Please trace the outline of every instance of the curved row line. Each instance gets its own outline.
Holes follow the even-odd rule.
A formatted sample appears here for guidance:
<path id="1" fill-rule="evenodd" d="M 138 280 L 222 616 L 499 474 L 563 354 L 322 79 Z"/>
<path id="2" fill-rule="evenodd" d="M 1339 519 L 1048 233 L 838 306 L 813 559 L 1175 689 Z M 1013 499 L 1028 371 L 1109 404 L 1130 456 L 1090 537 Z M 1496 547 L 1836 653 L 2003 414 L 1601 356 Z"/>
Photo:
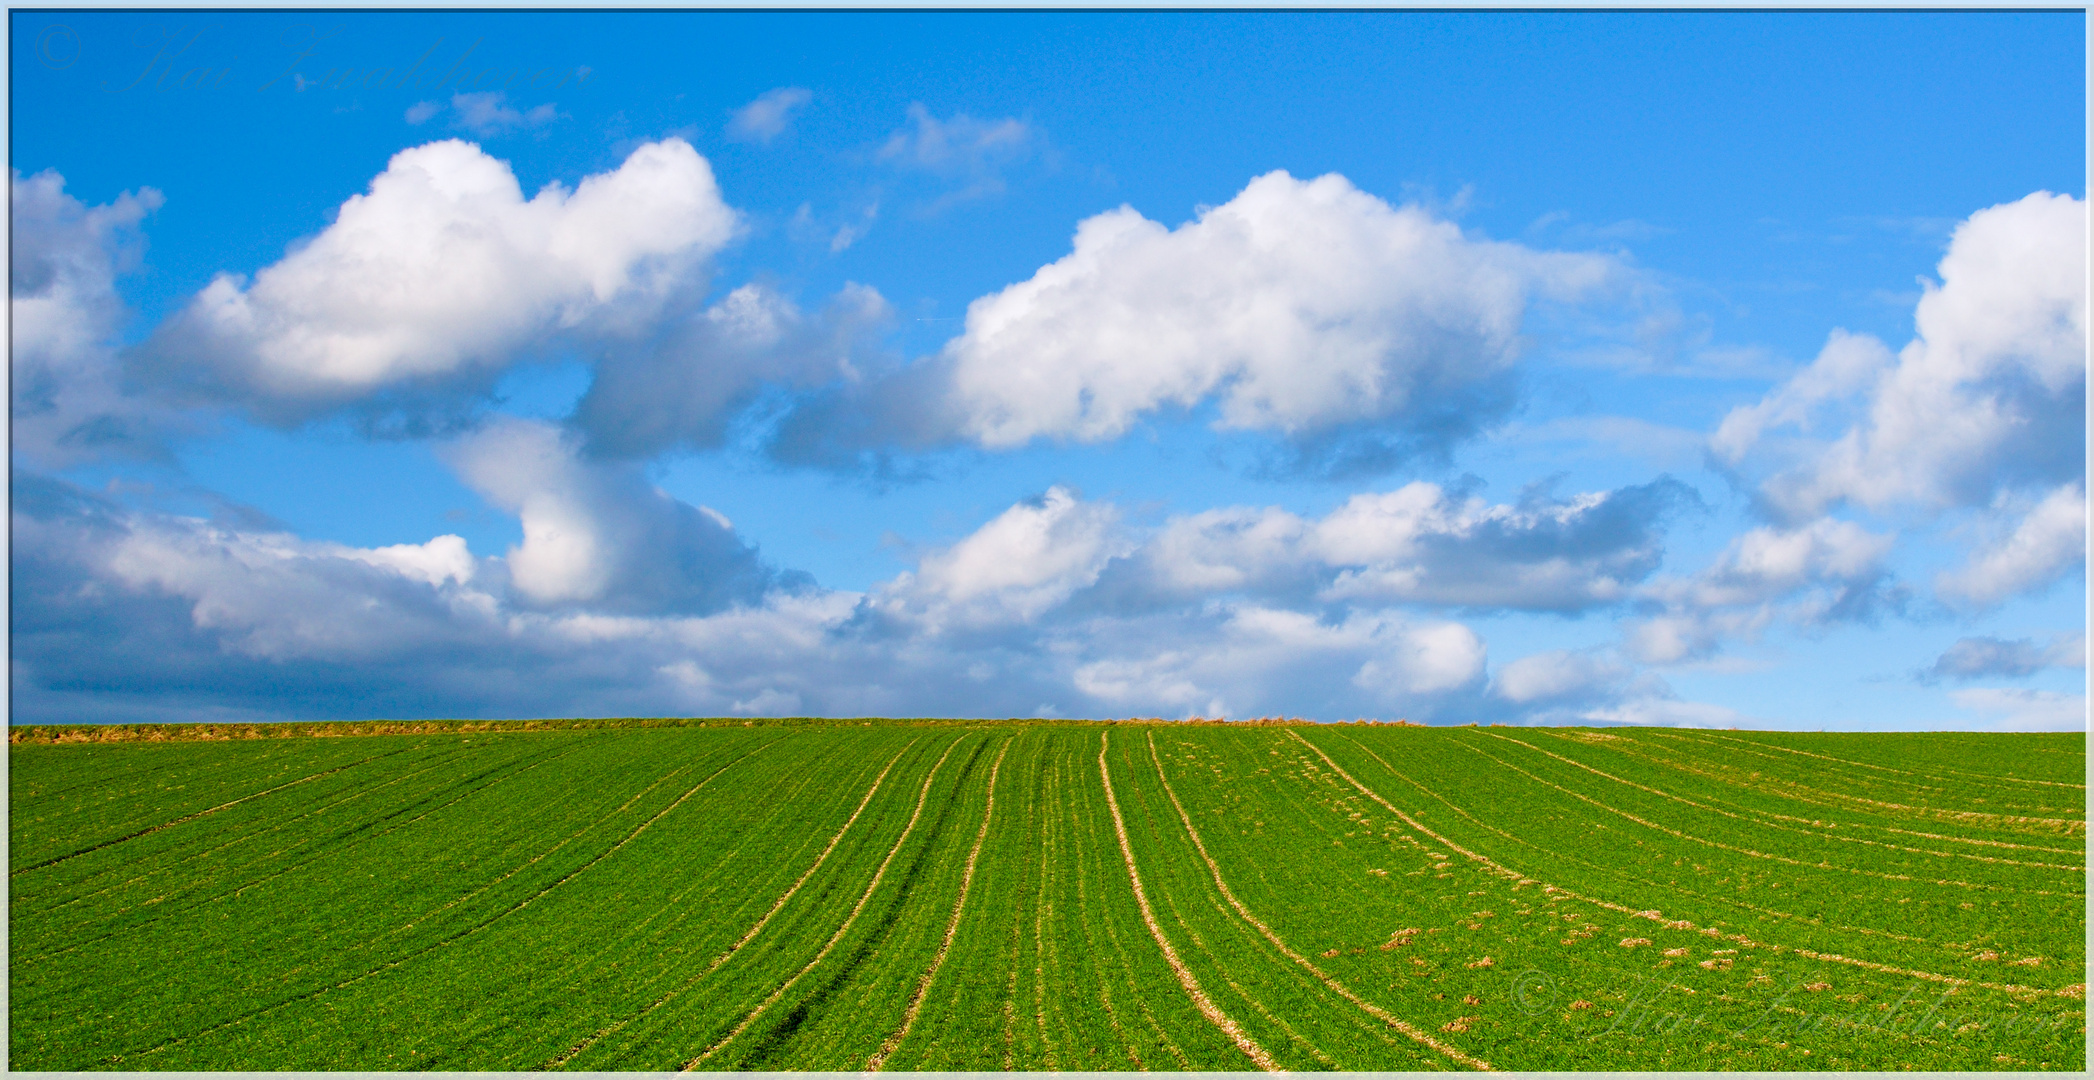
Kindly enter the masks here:
<path id="1" fill-rule="evenodd" d="M 963 740 L 955 738 L 924 779 L 914 810 L 905 827 L 847 917 L 813 958 L 753 1009 L 723 1037 L 683 1065 L 682 1071 L 692 1071 L 740 1035 L 807 974 L 825 959 L 856 921 L 884 878 L 886 871 L 913 831 L 920 817 L 933 781 L 952 751 Z"/>
<path id="2" fill-rule="evenodd" d="M 1109 743 L 1109 732 L 1101 732 L 1101 748 L 1098 760 L 1105 793 L 1131 884 L 1145 924 L 1181 985 L 1203 1016 L 1228 1035 L 1238 1048 L 1265 1072 L 1283 1071 L 1265 1050 L 1248 1035 L 1209 998 L 1162 931 L 1155 917 L 1140 877 L 1111 780 L 1106 754 Z"/>
<path id="3" fill-rule="evenodd" d="M 1013 740 L 1007 737 L 993 764 L 988 786 L 983 820 L 966 862 L 960 891 L 954 905 L 941 945 L 930 966 L 921 978 L 905 1010 L 902 1024 L 865 1063 L 865 1071 L 881 1071 L 886 1060 L 907 1036 L 919 1014 L 928 991 L 947 956 L 958 929 L 974 876 L 979 854 L 988 833 L 994 810 L 995 790 L 1001 764 Z"/>
<path id="4" fill-rule="evenodd" d="M 1946 857 L 1954 857 L 1989 863 L 2066 870 L 2084 873 L 2086 867 L 2040 862 L 2032 862 L 1966 853 L 1914 848 L 1861 838 L 1836 836 L 1778 825 L 1749 816 L 1732 812 L 1610 774 L 1602 770 L 1511 737 L 1479 730 L 1480 734 L 1514 743 L 1609 780 L 1693 807 L 1764 827 L 1835 841 L 1866 844 L 1900 851 Z"/>
<path id="5" fill-rule="evenodd" d="M 1864 762 L 1855 761 L 1774 744 L 1715 735 L 1707 732 L 1707 737 L 1831 761 L 1876 770 L 1951 782 L 1948 778 Z M 2060 782 L 2028 779 L 1992 774 L 1974 773 L 1940 767 L 1947 771 L 1983 780 L 2065 787 L 2086 790 L 2085 785 Z"/>
<path id="6" fill-rule="evenodd" d="M 220 1023 L 193 1035 L 171 1038 L 140 1053 L 154 1053 L 247 1021 L 255 1017 L 341 989 L 400 966 L 420 956 L 473 935 L 537 900 L 570 881 L 620 849 L 658 820 L 681 805 L 694 793 L 737 764 L 765 748 L 760 747 L 724 765 L 688 790 L 674 802 L 643 822 L 618 843 L 532 895 L 475 925 L 346 980 L 291 997 Z"/>
<path id="7" fill-rule="evenodd" d="M 2084 849 L 2065 849 L 1976 837 L 1958 836 L 1901 829 L 1891 826 L 1857 821 L 1837 822 L 1797 816 L 1764 809 L 1749 811 L 1755 815 L 1822 828 L 1846 827 L 1916 836 L 1948 842 L 2067 855 L 2085 855 Z M 1655 760 L 1667 767 L 1736 787 L 1751 788 L 1746 784 L 1708 768 L 1697 768 L 1675 757 L 1658 759 L 1645 757 L 1644 760 Z M 1790 781 L 1777 781 L 1784 785 L 1834 797 L 1853 799 L 1836 793 L 1821 792 Z M 1778 797 L 1822 805 L 1798 795 L 1785 794 Z M 1654 749 L 1638 742 L 1622 740 L 1640 749 Z M 2056 819 L 2022 819 L 2048 822 Z M 1942 811 L 1929 811 L 1937 814 L 1950 812 Z"/>
<path id="8" fill-rule="evenodd" d="M 405 752 L 412 748 L 400 748 L 318 772 L 199 811 L 184 815 L 163 823 L 145 828 L 126 835 L 95 843 L 83 848 L 10 871 L 11 878 L 31 871 L 48 867 L 118 844 L 123 843 L 207 816 L 246 802 L 382 758 Z"/>
<path id="9" fill-rule="evenodd" d="M 1820 919 L 1776 910 L 1738 900 L 1734 897 L 1707 897 L 1673 884 L 1645 880 L 1640 883 L 1696 900 L 1732 906 L 1777 919 L 1801 922 L 1869 936 L 1880 936 L 1908 942 L 1929 943 L 1928 939 L 1876 929 L 1835 923 L 1829 924 Z M 1601 866 L 1575 856 L 1540 848 L 1535 843 L 1479 818 L 1443 796 L 1395 770 L 1376 754 L 1360 745 L 1363 751 L 1422 793 L 1442 803 L 1455 813 L 1479 827 L 1555 858 L 1575 862 L 1591 870 L 1621 874 L 1619 868 Z M 1468 752 L 1482 754 L 1473 747 L 1458 744 Z"/>
<path id="10" fill-rule="evenodd" d="M 1924 881 L 1932 884 L 2042 896 L 2061 895 L 2055 892 L 1959 881 L 1950 879 L 1916 879 L 1909 875 L 1891 874 L 1821 863 L 1813 864 L 1804 861 L 1697 837 L 1610 806 L 1583 794 L 1554 783 L 1482 751 L 1477 751 L 1484 757 L 1537 782 L 1643 826 L 1692 842 L 1753 857 L 1807 868 L 1822 869 L 1892 881 Z"/>
<path id="11" fill-rule="evenodd" d="M 1539 884 L 1546 891 L 1619 913 L 1660 923 L 1674 929 L 1694 930 L 1705 935 L 1722 937 L 1748 947 L 1764 947 L 1774 952 L 1790 951 L 1808 959 L 1845 964 L 1952 985 L 1969 985 L 2009 992 L 2032 992 L 2043 988 L 2008 984 L 1998 984 L 1903 968 L 1776 944 L 1753 941 L 1745 935 L 1726 935 L 1712 927 L 1699 927 L 1689 920 L 1678 919 L 1668 920 L 1658 909 L 1636 910 L 1524 876 L 1429 829 L 1354 778 L 1319 748 L 1294 731 L 1286 733 L 1310 748 L 1343 778 L 1416 830 L 1498 874 L 1523 884 Z M 1388 768 L 1388 764 L 1362 745 L 1361 750 Z"/>
<path id="12" fill-rule="evenodd" d="M 1939 818 L 1960 821 L 1989 822 L 2007 825 L 2018 824 L 2063 825 L 2069 831 L 2076 830 L 2084 832 L 2086 822 L 2082 819 L 2056 818 L 2025 815 L 2010 815 L 1899 803 L 1824 790 L 1793 781 L 1781 780 L 1781 785 L 1848 802 L 1927 814 Z M 1694 743 L 1699 741 L 1688 737 L 1669 733 L 1653 732 L 1656 736 Z M 2038 807 L 2051 812 L 2059 812 L 2056 808 Z M 1762 753 L 1762 757 L 1773 759 L 1773 755 Z"/>
<path id="13" fill-rule="evenodd" d="M 1289 946 L 1265 923 L 1254 915 L 1231 890 L 1167 777 L 1151 732 L 1148 737 L 1149 748 L 1163 786 L 1198 853 L 1209 869 L 1217 889 L 1242 920 L 1254 928 L 1287 958 L 1301 967 L 1337 995 L 1411 1039 L 1471 1069 L 1490 1071 L 1492 1067 L 1489 1062 L 1469 1055 L 1438 1040 L 1399 1017 L 1360 997 Z"/>
<path id="14" fill-rule="evenodd" d="M 921 736 L 909 741 L 883 768 L 849 817 L 829 841 L 817 858 L 786 892 L 776 899 L 763 916 L 703 971 L 680 986 L 671 990 L 639 1011 L 604 1028 L 539 1067 L 546 1070 L 560 1067 L 605 1038 L 655 1011 L 724 964 L 759 933 L 778 912 L 820 867 L 863 812 L 894 766 Z"/>

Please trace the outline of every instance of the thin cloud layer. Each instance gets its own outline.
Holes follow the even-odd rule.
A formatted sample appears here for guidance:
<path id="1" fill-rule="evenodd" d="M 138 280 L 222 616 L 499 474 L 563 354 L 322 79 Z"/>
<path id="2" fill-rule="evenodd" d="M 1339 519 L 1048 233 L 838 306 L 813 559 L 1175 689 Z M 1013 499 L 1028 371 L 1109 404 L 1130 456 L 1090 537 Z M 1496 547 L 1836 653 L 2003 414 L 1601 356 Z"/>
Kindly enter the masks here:
<path id="1" fill-rule="evenodd" d="M 1337 620 L 1260 605 L 1205 606 L 1121 619 L 1053 620 L 1052 609 L 1094 567 L 1110 518 L 1060 493 L 1015 508 L 871 594 L 828 591 L 775 579 L 718 605 L 731 583 L 751 580 L 724 524 L 709 514 L 633 488 L 634 474 L 588 472 L 543 428 L 511 427 L 460 450 L 462 471 L 524 517 L 526 541 L 502 557 L 474 557 L 456 536 L 368 550 L 128 509 L 59 481 L 16 480 L 18 708 L 29 717 L 64 709 L 88 686 L 99 719 L 133 719 L 199 700 L 252 719 L 284 715 L 503 715 L 529 699 L 536 714 L 569 706 L 587 712 L 1094 715 L 1105 709 L 1148 712 L 1278 710 L 1313 699 L 1324 709 L 1370 714 L 1439 709 L 1480 688 L 1485 655 L 1481 639 L 1461 624 L 1375 611 Z M 702 580 L 714 582 L 695 603 L 676 605 L 644 597 Z M 989 622 L 1031 619 L 1034 633 L 996 638 L 978 633 Z"/>
<path id="2" fill-rule="evenodd" d="M 1017 118 L 983 120 L 958 112 L 948 120 L 940 120 L 919 102 L 908 106 L 909 125 L 891 134 L 874 154 L 878 161 L 899 169 L 930 175 L 961 186 L 932 202 L 926 209 L 933 212 L 952 204 L 1005 191 L 1005 171 L 1034 157 L 1045 143 L 1035 127 Z"/>
<path id="3" fill-rule="evenodd" d="M 2023 678 L 2051 668 L 2084 668 L 2086 664 L 2086 638 L 2083 634 L 2061 635 L 2045 645 L 2030 639 L 2004 640 L 1994 637 L 1968 637 L 1959 639 L 1919 676 L 1924 681 L 1952 680 L 1963 681 L 1991 678 Z"/>
<path id="4" fill-rule="evenodd" d="M 2087 505 L 2084 484 L 2077 482 L 2060 486 L 2024 512 L 2016 513 L 2015 499 L 2005 494 L 1995 501 L 1992 517 L 1994 537 L 1973 550 L 1966 564 L 1939 577 L 1936 591 L 1951 603 L 1961 607 L 1981 609 L 1995 606 L 2011 596 L 2043 590 L 2076 569 L 2083 569 L 2087 551 Z"/>
<path id="5" fill-rule="evenodd" d="M 1436 484 L 1418 481 L 1389 492 L 1357 494 L 1322 519 L 1308 520 L 1277 508 L 1228 507 L 1171 518 L 1138 550 L 1104 574 L 1099 600 L 1134 605 L 1177 602 L 1214 594 L 1248 594 L 1303 604 L 1405 604 L 1452 608 L 1571 613 L 1623 603 L 1662 562 L 1662 528 L 1675 513 L 1700 503 L 1693 490 L 1668 477 L 1650 484 L 1558 500 L 1537 496 L 1513 506 L 1453 495 Z"/>
<path id="6" fill-rule="evenodd" d="M 108 657 L 127 657 L 141 703 L 199 694 L 198 673 L 216 669 L 229 675 L 221 706 L 267 711 L 269 678 L 337 696 L 333 708 L 353 714 L 413 690 L 429 709 L 459 715 L 497 714 L 515 700 L 503 678 L 529 678 L 547 701 L 616 701 L 640 711 L 1077 715 L 1126 714 L 1492 715 L 1517 719 L 1522 697 L 1501 687 L 1535 685 L 1530 663 L 1502 678 L 1494 696 L 1484 640 L 1465 624 L 1380 604 L 1298 604 L 1217 590 L 1183 595 L 1174 604 L 1115 610 L 1084 603 L 1108 565 L 1134 555 L 1142 541 L 1115 509 L 1059 489 L 1009 508 L 954 545 L 925 552 L 915 567 L 864 594 L 829 590 L 767 568 L 719 515 L 654 492 L 634 465 L 589 463 L 555 426 L 512 420 L 460 441 L 449 454 L 465 479 L 522 520 L 524 541 L 500 556 L 475 555 L 459 537 L 365 549 L 127 508 L 59 481 L 17 479 L 20 668 L 31 711 L 108 676 Z M 359 669 L 374 681 L 360 691 L 347 685 Z M 1527 695 L 1560 708 L 1563 693 Z"/>
<path id="7" fill-rule="evenodd" d="M 645 459 L 676 449 L 710 449 L 723 444 L 733 423 L 769 388 L 805 391 L 856 377 L 855 362 L 876 351 L 876 335 L 892 321 L 891 308 L 877 290 L 850 283 L 817 312 L 808 313 L 771 288 L 754 284 L 741 286 L 694 316 L 666 326 L 651 339 L 607 353 L 598 360 L 591 385 L 575 409 L 570 423 L 585 436 L 592 455 Z"/>
<path id="8" fill-rule="evenodd" d="M 803 87 L 782 87 L 765 92 L 735 113 L 727 127 L 729 138 L 768 144 L 787 131 L 796 114 L 812 100 L 812 92 Z"/>

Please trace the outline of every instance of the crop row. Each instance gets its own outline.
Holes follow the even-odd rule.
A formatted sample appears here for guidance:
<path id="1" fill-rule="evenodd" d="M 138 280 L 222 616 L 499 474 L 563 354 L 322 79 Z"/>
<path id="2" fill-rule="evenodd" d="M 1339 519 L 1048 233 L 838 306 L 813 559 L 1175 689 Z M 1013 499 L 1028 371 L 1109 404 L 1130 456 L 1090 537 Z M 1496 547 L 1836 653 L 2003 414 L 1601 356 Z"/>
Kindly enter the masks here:
<path id="1" fill-rule="evenodd" d="M 425 733 L 348 738 L 12 746 L 10 1049 L 16 1068 L 643 1069 L 1817 1069 L 2077 1067 L 2084 1057 L 2084 824 L 2070 742 L 1954 755 L 1919 737 L 1909 759 L 1868 740 L 1692 732 L 1114 725 L 833 725 Z"/>

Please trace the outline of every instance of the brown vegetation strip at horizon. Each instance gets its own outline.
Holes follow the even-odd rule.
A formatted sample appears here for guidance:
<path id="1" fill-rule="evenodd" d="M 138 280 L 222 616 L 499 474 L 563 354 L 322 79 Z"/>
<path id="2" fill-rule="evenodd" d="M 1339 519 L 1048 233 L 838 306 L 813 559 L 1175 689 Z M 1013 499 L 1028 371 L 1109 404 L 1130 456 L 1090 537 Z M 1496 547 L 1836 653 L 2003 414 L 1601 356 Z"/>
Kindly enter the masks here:
<path id="1" fill-rule="evenodd" d="M 109 741 L 11 735 L 10 1057 L 19 1069 L 704 1070 L 1572 1069 L 2079 1070 L 2085 1065 L 2085 736 L 2078 734 L 1820 734 L 1641 729 L 1429 728 L 1375 725 L 714 720 L 431 725 L 318 739 L 159 733 Z"/>

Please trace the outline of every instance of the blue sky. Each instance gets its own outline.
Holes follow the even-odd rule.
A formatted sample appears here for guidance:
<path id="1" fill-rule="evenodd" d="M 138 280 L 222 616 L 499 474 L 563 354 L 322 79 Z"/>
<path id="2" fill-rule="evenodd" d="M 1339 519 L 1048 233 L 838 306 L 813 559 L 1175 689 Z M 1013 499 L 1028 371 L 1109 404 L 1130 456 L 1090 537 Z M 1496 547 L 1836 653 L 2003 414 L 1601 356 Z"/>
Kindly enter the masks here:
<path id="1" fill-rule="evenodd" d="M 2085 20 L 2076 13 L 1556 14 L 54 13 L 12 13 L 12 698 L 17 720 L 679 714 L 1411 717 L 1435 722 L 1656 723 L 1812 728 L 2080 728 L 2085 709 Z"/>

